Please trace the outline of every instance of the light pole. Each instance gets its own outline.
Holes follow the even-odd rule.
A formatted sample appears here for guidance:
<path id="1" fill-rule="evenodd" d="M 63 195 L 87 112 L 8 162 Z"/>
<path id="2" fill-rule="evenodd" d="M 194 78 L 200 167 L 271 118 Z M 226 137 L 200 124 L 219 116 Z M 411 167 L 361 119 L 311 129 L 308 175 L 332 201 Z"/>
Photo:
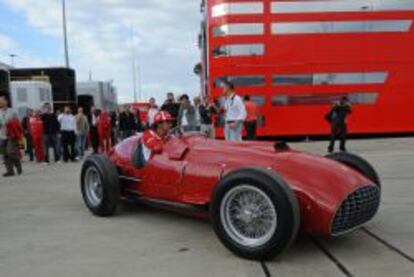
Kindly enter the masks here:
<path id="1" fill-rule="evenodd" d="M 64 44 L 65 60 L 65 64 L 68 69 L 70 65 L 69 60 L 68 46 L 67 29 L 66 10 L 66 5 L 65 0 L 62 0 L 62 12 L 63 28 Z"/>
<path id="2" fill-rule="evenodd" d="M 137 74 L 136 55 L 136 47 L 135 42 L 134 29 L 132 25 L 131 28 L 131 45 L 132 63 L 132 71 L 133 77 L 132 75 L 133 86 L 134 100 L 135 104 L 138 100 L 137 97 Z"/>
<path id="3" fill-rule="evenodd" d="M 11 66 L 14 67 L 15 63 L 15 57 L 17 57 L 17 55 L 15 54 L 10 54 L 9 57 L 10 55 L 11 62 Z"/>
<path id="4" fill-rule="evenodd" d="M 135 104 L 137 101 L 137 77 L 136 63 L 135 54 L 132 59 L 132 66 L 133 82 L 134 99 Z"/>

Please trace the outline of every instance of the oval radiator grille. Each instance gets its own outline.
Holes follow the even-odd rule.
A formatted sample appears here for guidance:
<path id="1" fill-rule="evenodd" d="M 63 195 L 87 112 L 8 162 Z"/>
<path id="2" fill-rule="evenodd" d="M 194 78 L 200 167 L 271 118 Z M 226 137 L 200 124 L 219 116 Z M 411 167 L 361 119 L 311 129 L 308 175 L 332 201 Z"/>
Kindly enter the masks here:
<path id="1" fill-rule="evenodd" d="M 359 189 L 347 197 L 338 210 L 332 225 L 331 232 L 333 236 L 346 232 L 365 223 L 373 218 L 377 212 L 379 207 L 380 201 L 380 188 L 376 186 L 367 186 Z"/>

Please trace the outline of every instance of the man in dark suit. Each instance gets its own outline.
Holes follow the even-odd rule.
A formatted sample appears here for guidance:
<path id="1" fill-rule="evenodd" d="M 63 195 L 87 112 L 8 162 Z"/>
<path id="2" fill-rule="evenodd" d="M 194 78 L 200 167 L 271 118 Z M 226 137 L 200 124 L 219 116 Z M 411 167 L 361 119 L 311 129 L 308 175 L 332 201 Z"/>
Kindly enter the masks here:
<path id="1" fill-rule="evenodd" d="M 137 126 L 138 126 L 136 117 L 132 110 L 130 106 L 125 106 L 125 111 L 120 114 L 120 121 L 119 126 L 122 139 L 124 139 L 128 138 L 132 136 L 136 133 L 138 129 Z"/>
<path id="2" fill-rule="evenodd" d="M 90 127 L 89 131 L 90 141 L 93 149 L 93 153 L 96 154 L 99 152 L 99 137 L 98 132 L 97 119 L 99 115 L 99 111 L 95 109 L 96 108 L 92 106 L 88 115 L 88 122 Z"/>

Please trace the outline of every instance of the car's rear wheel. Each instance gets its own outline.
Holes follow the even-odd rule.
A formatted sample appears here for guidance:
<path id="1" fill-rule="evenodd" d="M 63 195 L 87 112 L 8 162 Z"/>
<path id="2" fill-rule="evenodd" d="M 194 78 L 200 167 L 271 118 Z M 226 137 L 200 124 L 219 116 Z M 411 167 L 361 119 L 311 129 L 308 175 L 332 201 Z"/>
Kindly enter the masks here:
<path id="1" fill-rule="evenodd" d="M 116 168 L 109 158 L 103 155 L 92 155 L 86 159 L 82 167 L 81 176 L 81 190 L 84 201 L 89 210 L 95 215 L 104 217 L 113 215 L 117 209 L 120 197 L 120 189 L 118 173 Z"/>
<path id="2" fill-rule="evenodd" d="M 257 260 L 270 259 L 283 253 L 295 239 L 299 228 L 300 217 L 298 203 L 293 193 L 287 184 L 279 177 L 271 171 L 253 168 L 244 168 L 231 173 L 223 179 L 215 189 L 210 207 L 211 218 L 215 232 L 224 245 L 230 250 L 241 257 Z"/>
<path id="3" fill-rule="evenodd" d="M 326 156 L 328 158 L 334 160 L 350 167 L 359 172 L 365 176 L 370 180 L 380 187 L 381 187 L 381 182 L 378 174 L 372 165 L 362 157 L 346 152 L 340 152 L 336 153 L 333 153 Z"/>

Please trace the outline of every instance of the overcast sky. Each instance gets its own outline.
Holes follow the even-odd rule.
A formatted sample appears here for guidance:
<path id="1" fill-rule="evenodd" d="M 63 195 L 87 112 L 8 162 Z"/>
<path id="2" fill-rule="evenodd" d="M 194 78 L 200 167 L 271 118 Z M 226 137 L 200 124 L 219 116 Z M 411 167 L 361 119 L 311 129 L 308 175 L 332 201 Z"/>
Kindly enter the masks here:
<path id="1" fill-rule="evenodd" d="M 193 72 L 193 68 L 200 58 L 197 46 L 197 39 L 200 17 L 198 0 L 96 0 L 92 1 L 78 0 L 67 0 L 67 9 L 71 66 L 76 69 L 78 81 L 88 80 L 90 69 L 95 80 L 114 80 L 121 101 L 133 101 L 132 62 L 134 44 L 136 47 L 141 66 L 142 92 L 144 100 L 154 95 L 159 100 L 163 99 L 166 91 L 181 93 L 197 94 L 199 89 L 198 79 Z M 61 14 L 61 0 L 0 0 L 0 61 L 10 63 L 9 53 L 17 54 L 16 66 L 25 67 L 58 66 L 64 65 Z M 135 31 L 135 40 L 131 39 L 131 26 Z"/>

